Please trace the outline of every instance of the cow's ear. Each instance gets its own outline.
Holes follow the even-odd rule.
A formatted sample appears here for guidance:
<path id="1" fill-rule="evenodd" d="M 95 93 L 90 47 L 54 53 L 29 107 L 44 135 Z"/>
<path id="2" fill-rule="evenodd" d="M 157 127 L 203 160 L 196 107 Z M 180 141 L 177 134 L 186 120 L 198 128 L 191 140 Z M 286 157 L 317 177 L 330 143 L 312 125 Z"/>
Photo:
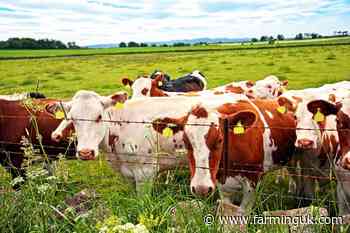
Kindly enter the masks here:
<path id="1" fill-rule="evenodd" d="M 101 101 L 105 109 L 106 108 L 110 107 L 118 103 L 123 103 L 127 100 L 128 96 L 126 92 L 118 92 L 114 94 L 107 97 L 101 97 Z"/>
<path id="2" fill-rule="evenodd" d="M 256 122 L 257 118 L 256 113 L 249 111 L 244 110 L 236 113 L 232 116 L 228 117 L 230 127 L 234 127 L 238 125 L 239 124 L 245 128 L 249 128 L 250 127 Z"/>
<path id="3" fill-rule="evenodd" d="M 122 84 L 125 86 L 130 86 L 130 88 L 133 84 L 133 81 L 128 78 L 123 78 L 122 80 Z"/>
<path id="4" fill-rule="evenodd" d="M 188 116 L 183 116 L 185 117 L 175 118 L 167 118 L 169 117 L 164 118 L 160 118 L 153 121 L 152 124 L 154 130 L 161 134 L 163 134 L 165 129 L 167 128 L 171 129 L 172 133 L 175 134 L 179 132 L 179 131 L 183 131 L 188 118 Z"/>
<path id="5" fill-rule="evenodd" d="M 282 82 L 282 86 L 287 87 L 288 85 L 288 80 L 283 80 Z"/>
<path id="6" fill-rule="evenodd" d="M 51 114 L 55 115 L 57 112 L 61 111 L 65 111 L 67 114 L 70 111 L 72 103 L 70 102 L 54 102 L 47 104 L 45 107 L 46 111 Z M 62 108 L 63 106 L 63 110 Z"/>
<path id="7" fill-rule="evenodd" d="M 156 86 L 156 87 L 160 87 L 163 86 L 164 82 L 166 81 L 164 77 L 163 73 L 158 73 L 160 74 L 157 74 L 152 82 L 152 84 Z"/>
<path id="8" fill-rule="evenodd" d="M 292 100 L 291 102 L 288 98 L 284 97 L 278 97 L 277 101 L 279 105 L 279 106 L 287 108 L 288 111 L 295 112 L 296 108 L 292 102 Z"/>
<path id="9" fill-rule="evenodd" d="M 251 80 L 250 80 L 246 82 L 246 86 L 249 88 L 253 87 L 255 84 L 255 82 Z"/>
<path id="10" fill-rule="evenodd" d="M 337 113 L 341 108 L 341 103 L 335 104 L 329 102 L 324 100 L 316 100 L 309 102 L 307 105 L 308 110 L 313 114 L 315 115 L 316 113 L 320 111 L 323 114 L 327 116 L 332 114 L 336 115 Z"/>
<path id="11" fill-rule="evenodd" d="M 328 98 L 328 102 L 329 101 L 333 103 L 337 102 L 336 101 L 336 95 L 334 94 L 329 94 Z"/>

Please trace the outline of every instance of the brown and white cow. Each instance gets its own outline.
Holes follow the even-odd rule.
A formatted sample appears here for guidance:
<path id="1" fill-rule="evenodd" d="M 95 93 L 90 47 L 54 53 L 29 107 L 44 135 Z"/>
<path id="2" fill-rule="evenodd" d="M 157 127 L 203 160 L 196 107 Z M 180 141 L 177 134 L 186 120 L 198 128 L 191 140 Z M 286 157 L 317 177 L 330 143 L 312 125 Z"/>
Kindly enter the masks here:
<path id="1" fill-rule="evenodd" d="M 185 157 L 174 157 L 174 152 L 178 150 L 184 150 L 183 136 L 183 132 L 170 122 L 168 126 L 172 129 L 173 135 L 168 136 L 160 135 L 153 129 L 151 124 L 162 118 L 169 116 L 175 118 L 188 114 L 192 107 L 201 101 L 204 98 L 170 97 L 137 98 L 125 101 L 123 108 L 114 108 L 111 102 L 119 94 L 108 97 L 104 97 L 90 91 L 80 91 L 76 93 L 71 102 L 63 103 L 66 109 L 68 120 L 64 120 L 52 134 L 53 139 L 59 139 L 62 137 L 61 132 L 71 123 L 73 123 L 77 136 L 77 143 L 78 157 L 82 159 L 94 159 L 98 154 L 98 149 L 100 148 L 107 152 L 109 161 L 111 162 L 113 167 L 120 171 L 123 175 L 136 181 L 136 186 L 138 190 L 144 181 L 153 178 L 159 170 L 170 169 L 186 162 Z M 219 97 L 206 99 L 212 103 L 224 101 L 231 102 L 239 98 L 247 99 L 244 95 L 222 95 Z M 164 156 L 158 156 L 160 152 Z"/>
<path id="2" fill-rule="evenodd" d="M 11 174 L 13 178 L 19 175 L 24 176 L 24 172 L 21 168 L 24 159 L 21 141 L 26 136 L 35 148 L 40 148 L 39 135 L 42 140 L 41 142 L 45 151 L 48 156 L 53 156 L 67 152 L 69 156 L 75 149 L 71 148 L 67 151 L 68 142 L 64 142 L 58 143 L 51 140 L 51 133 L 59 124 L 61 120 L 56 119 L 54 115 L 50 113 L 53 109 L 50 109 L 53 104 L 58 103 L 58 100 L 49 99 L 37 100 L 34 99 L 30 101 L 30 104 L 26 104 L 26 102 L 10 100 L 0 100 L 0 162 Z M 71 134 L 72 128 L 69 125 L 63 133 L 67 137 Z"/>
<path id="3" fill-rule="evenodd" d="M 312 113 L 308 112 L 307 105 L 310 101 L 318 99 L 330 100 L 334 101 L 342 99 L 350 94 L 347 89 L 339 88 L 334 90 L 332 86 L 327 85 L 326 87 L 308 89 L 297 91 L 288 91 L 278 98 L 279 106 L 283 106 L 294 114 L 296 121 L 296 133 L 297 137 L 295 143 L 297 149 L 297 153 L 290 165 L 297 168 L 290 169 L 290 173 L 297 173 L 295 179 L 295 191 L 298 196 L 304 196 L 308 198 L 313 198 L 315 194 L 319 189 L 319 185 L 324 186 L 329 182 L 329 171 L 331 167 L 332 161 L 337 151 L 338 145 L 338 135 L 336 131 L 336 125 L 335 116 L 327 116 L 321 121 L 315 121 Z M 323 130 L 325 129 L 332 129 L 331 131 Z"/>
<path id="4" fill-rule="evenodd" d="M 226 103 L 218 105 L 209 105 L 204 103 L 192 109 L 190 113 L 179 118 L 170 118 L 158 119 L 165 124 L 170 122 L 176 125 L 178 129 L 184 131 L 184 139 L 188 152 L 188 156 L 191 174 L 191 191 L 195 194 L 202 196 L 206 196 L 214 191 L 218 177 L 224 195 L 225 201 L 232 201 L 232 196 L 237 189 L 242 189 L 244 193 L 241 205 L 242 212 L 249 210 L 254 203 L 253 201 L 254 195 L 253 188 L 260 179 L 263 174 L 288 162 L 294 152 L 295 132 L 295 122 L 292 114 L 282 114 L 276 111 L 278 105 L 276 101 L 258 100 L 239 100 L 234 103 Z M 227 163 L 222 156 L 224 131 L 223 124 L 224 119 L 228 120 L 230 128 L 228 135 L 228 152 Z M 244 134 L 234 134 L 232 128 L 239 123 L 245 127 Z M 219 164 L 221 168 L 228 166 L 223 170 L 219 170 Z"/>
<path id="5" fill-rule="evenodd" d="M 350 149 L 350 98 L 345 98 L 336 103 L 333 103 L 328 101 L 322 100 L 315 100 L 310 102 L 307 107 L 310 112 L 315 115 L 317 112 L 321 112 L 328 117 L 332 116 L 336 116 L 336 128 L 339 139 L 339 147 L 335 156 L 335 169 L 337 181 L 337 199 L 339 211 L 340 215 L 350 214 Z M 334 128 L 330 129 L 334 131 Z"/>

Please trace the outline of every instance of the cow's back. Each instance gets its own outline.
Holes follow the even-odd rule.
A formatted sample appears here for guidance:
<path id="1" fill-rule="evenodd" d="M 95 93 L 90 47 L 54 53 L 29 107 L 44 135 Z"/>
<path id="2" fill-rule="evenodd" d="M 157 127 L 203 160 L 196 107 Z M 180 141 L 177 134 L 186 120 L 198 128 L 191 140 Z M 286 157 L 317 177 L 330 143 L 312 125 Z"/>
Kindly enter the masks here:
<path id="1" fill-rule="evenodd" d="M 277 101 L 273 100 L 255 100 L 254 102 L 260 110 L 264 117 L 271 131 L 271 135 L 274 143 L 277 149 L 273 152 L 273 164 L 284 164 L 288 162 L 291 158 L 295 151 L 294 143 L 296 139 L 296 125 L 294 117 L 292 113 L 282 113 L 276 110 L 279 106 Z"/>
<path id="2" fill-rule="evenodd" d="M 248 101 L 240 101 L 235 104 L 226 104 L 218 109 L 219 112 L 229 117 L 240 111 L 250 111 L 256 114 L 257 119 L 253 125 L 244 131 L 244 134 L 237 135 L 233 133 L 231 124 L 228 133 L 228 158 L 222 158 L 221 169 L 219 176 L 225 174 L 224 176 L 236 176 L 238 175 L 247 177 L 251 180 L 257 182 L 262 174 L 276 165 L 282 165 L 289 161 L 294 152 L 294 142 L 296 137 L 295 132 L 295 122 L 293 116 L 288 113 L 286 114 L 280 113 L 276 110 L 278 106 L 277 101 L 265 100 L 256 100 L 252 102 Z M 271 148 L 272 153 L 269 152 Z"/>

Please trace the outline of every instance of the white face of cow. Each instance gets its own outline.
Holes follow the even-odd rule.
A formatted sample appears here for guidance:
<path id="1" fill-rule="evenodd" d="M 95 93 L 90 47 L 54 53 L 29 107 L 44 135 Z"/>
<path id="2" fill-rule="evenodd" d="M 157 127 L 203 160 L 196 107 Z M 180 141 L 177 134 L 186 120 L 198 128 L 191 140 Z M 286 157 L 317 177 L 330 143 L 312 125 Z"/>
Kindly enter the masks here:
<path id="1" fill-rule="evenodd" d="M 215 185 L 215 177 L 212 177 L 212 171 L 218 168 L 209 165 L 220 161 L 209 161 L 216 158 L 211 158 L 211 152 L 209 147 L 211 143 L 216 143 L 217 138 L 210 136 L 213 135 L 209 133 L 210 130 L 214 131 L 218 131 L 219 120 L 217 115 L 213 113 L 208 114 L 210 115 L 203 116 L 189 115 L 187 123 L 184 128 L 184 131 L 187 137 L 188 141 L 192 148 L 193 164 L 190 164 L 191 168 L 191 173 L 192 177 L 190 186 L 193 194 L 197 194 L 202 196 L 206 196 L 214 191 Z"/>
<path id="2" fill-rule="evenodd" d="M 315 150 L 320 148 L 321 144 L 321 135 L 320 128 L 316 121 L 314 121 L 312 113 L 308 111 L 307 106 L 307 102 L 309 101 L 303 100 L 297 105 L 297 108 L 295 114 L 297 123 L 296 124 L 297 129 L 296 132 L 297 138 L 295 144 L 296 147 L 303 149 L 313 149 Z"/>
<path id="3" fill-rule="evenodd" d="M 72 122 L 74 126 L 77 137 L 78 144 L 77 145 L 77 157 L 86 160 L 90 160 L 96 158 L 98 155 L 99 144 L 101 143 L 105 136 L 108 124 L 105 120 L 108 120 L 106 116 L 106 109 L 112 106 L 117 102 L 124 102 L 127 97 L 126 93 L 122 93 L 107 97 L 100 96 L 94 92 L 86 91 L 79 91 L 73 98 L 69 105 L 69 109 L 66 109 L 67 113 L 67 120 L 62 121 L 58 128 L 53 132 L 52 137 L 53 139 L 58 138 L 57 135 L 61 135 L 64 128 L 68 123 Z"/>
<path id="4" fill-rule="evenodd" d="M 150 96 L 150 92 L 152 87 L 152 79 L 150 78 L 144 77 L 140 77 L 133 82 L 132 86 L 132 90 L 133 94 L 132 93 L 132 98 L 137 98 L 141 97 Z"/>
<path id="5" fill-rule="evenodd" d="M 262 80 L 257 81 L 255 85 L 250 89 L 249 94 L 255 97 L 259 98 L 268 99 L 272 99 L 276 98 L 282 94 L 283 92 L 283 87 L 287 85 L 286 82 L 282 82 L 275 76 L 271 75 Z"/>

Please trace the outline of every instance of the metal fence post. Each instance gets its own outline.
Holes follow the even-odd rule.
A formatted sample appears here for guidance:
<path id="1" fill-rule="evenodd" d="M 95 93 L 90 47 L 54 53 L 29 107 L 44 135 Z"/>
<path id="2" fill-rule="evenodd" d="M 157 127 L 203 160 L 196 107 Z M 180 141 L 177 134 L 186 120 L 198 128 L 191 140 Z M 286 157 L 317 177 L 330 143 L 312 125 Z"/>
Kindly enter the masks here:
<path id="1" fill-rule="evenodd" d="M 226 179 L 228 174 L 228 154 L 229 132 L 229 122 L 227 118 L 224 118 L 223 127 L 223 134 L 224 138 L 223 139 L 223 150 L 222 154 L 223 168 L 223 181 L 225 182 Z"/>

